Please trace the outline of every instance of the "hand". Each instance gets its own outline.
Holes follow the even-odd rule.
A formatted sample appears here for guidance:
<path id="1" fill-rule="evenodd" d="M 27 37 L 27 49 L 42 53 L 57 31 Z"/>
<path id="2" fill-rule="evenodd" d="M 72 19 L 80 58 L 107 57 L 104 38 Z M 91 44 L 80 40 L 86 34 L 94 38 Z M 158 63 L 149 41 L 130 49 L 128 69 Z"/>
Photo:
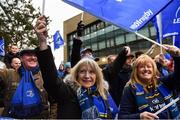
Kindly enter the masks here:
<path id="1" fill-rule="evenodd" d="M 36 24 L 34 27 L 34 29 L 38 38 L 40 46 L 40 49 L 43 50 L 47 48 L 47 41 L 46 41 L 48 34 L 46 26 L 46 20 L 45 16 L 42 16 L 38 17 Z"/>
<path id="2" fill-rule="evenodd" d="M 140 118 L 141 120 L 145 120 L 150 119 L 151 120 L 158 119 L 160 118 L 156 115 L 152 113 L 148 112 L 144 111 L 146 112 L 140 113 Z"/>
<path id="3" fill-rule="evenodd" d="M 175 46 L 171 45 L 163 45 L 168 48 L 165 50 L 172 55 L 170 56 L 176 57 L 180 57 L 180 49 Z"/>
<path id="4" fill-rule="evenodd" d="M 131 54 L 131 50 L 129 46 L 124 46 L 126 52 L 126 56 L 129 56 Z"/>
<path id="5" fill-rule="evenodd" d="M 82 32 L 83 32 L 85 26 L 82 22 L 82 20 L 78 23 L 77 28 L 77 36 L 80 37 L 82 36 Z"/>

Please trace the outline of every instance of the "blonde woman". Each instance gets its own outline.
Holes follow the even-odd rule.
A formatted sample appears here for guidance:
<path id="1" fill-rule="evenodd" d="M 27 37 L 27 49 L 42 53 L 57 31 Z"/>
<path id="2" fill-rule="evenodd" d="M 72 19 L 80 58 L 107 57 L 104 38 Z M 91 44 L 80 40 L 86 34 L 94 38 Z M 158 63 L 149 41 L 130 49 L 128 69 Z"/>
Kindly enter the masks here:
<path id="1" fill-rule="evenodd" d="M 147 55 L 142 55 L 134 62 L 133 69 L 131 76 L 131 79 L 128 85 L 125 87 L 123 96 L 122 96 L 120 112 L 118 117 L 122 119 L 122 118 L 135 119 L 171 119 L 179 118 L 179 111 L 176 104 L 173 105 L 167 109 L 158 114 L 155 114 L 156 112 L 166 105 L 171 102 L 171 101 L 176 96 L 172 95 L 172 91 L 178 87 L 180 87 L 180 49 L 174 46 L 166 45 L 167 49 L 167 53 L 168 52 L 173 56 L 175 63 L 175 72 L 165 77 L 160 78 L 159 75 L 159 71 L 158 73 L 157 67 L 153 59 Z"/>
<path id="2" fill-rule="evenodd" d="M 94 119 L 98 118 L 107 119 L 113 119 L 118 111 L 118 110 L 114 102 L 108 92 L 108 86 L 106 82 L 105 84 L 101 70 L 97 63 L 92 59 L 88 58 L 84 58 L 77 63 L 72 69 L 70 75 L 65 78 L 63 82 L 63 80 L 59 80 L 57 76 L 57 71 L 54 62 L 52 53 L 50 47 L 47 46 L 47 40 L 46 42 L 47 34 L 45 18 L 42 15 L 40 18 L 39 16 L 37 23 L 35 27 L 36 32 L 39 39 L 40 46 L 37 50 L 37 54 L 39 63 L 41 69 L 44 82 L 44 86 L 50 95 L 51 96 L 58 102 L 58 118 L 71 118 Z"/>

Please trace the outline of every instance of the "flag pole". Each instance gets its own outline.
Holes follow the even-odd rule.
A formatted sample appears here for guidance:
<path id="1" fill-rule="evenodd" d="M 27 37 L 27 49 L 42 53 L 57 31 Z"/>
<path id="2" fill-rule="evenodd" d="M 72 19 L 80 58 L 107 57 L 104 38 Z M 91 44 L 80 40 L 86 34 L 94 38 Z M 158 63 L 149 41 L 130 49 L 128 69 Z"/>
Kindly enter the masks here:
<path id="1" fill-rule="evenodd" d="M 84 17 L 84 12 L 82 12 L 81 17 L 81 21 L 83 21 Z"/>
<path id="2" fill-rule="evenodd" d="M 45 9 L 45 0 L 43 0 L 42 5 L 42 15 L 44 15 Z"/>
<path id="3" fill-rule="evenodd" d="M 159 41 L 162 46 L 162 16 L 160 12 L 156 17 L 157 19 L 157 25 L 159 29 Z M 163 52 L 162 51 L 162 47 L 160 47 L 160 51 L 161 55 Z"/>
<path id="4" fill-rule="evenodd" d="M 173 100 L 162 108 L 155 113 L 155 115 L 157 115 L 169 107 L 175 103 L 180 100 L 178 96 L 177 98 Z"/>
<path id="5" fill-rule="evenodd" d="M 145 39 L 161 47 L 165 49 L 166 49 L 168 48 L 163 45 L 157 42 L 156 42 L 153 40 L 147 37 L 142 35 L 143 34 L 140 34 L 136 31 L 135 33 L 136 35 Z"/>
<path id="6" fill-rule="evenodd" d="M 173 40 L 173 46 L 175 46 L 175 35 L 172 36 Z"/>

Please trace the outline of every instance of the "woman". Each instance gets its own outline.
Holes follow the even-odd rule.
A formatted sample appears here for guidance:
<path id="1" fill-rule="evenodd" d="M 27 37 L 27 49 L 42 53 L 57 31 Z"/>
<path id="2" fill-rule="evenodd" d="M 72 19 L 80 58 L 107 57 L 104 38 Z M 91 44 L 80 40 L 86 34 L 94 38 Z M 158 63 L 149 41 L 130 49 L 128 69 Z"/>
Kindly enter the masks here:
<path id="1" fill-rule="evenodd" d="M 47 46 L 47 40 L 46 42 L 47 34 L 45 18 L 46 17 L 40 16 L 36 24 L 35 29 L 36 32 L 39 40 L 40 46 L 38 50 L 37 48 L 37 54 L 39 63 L 42 73 L 44 82 L 44 86 L 50 95 L 51 96 L 58 102 L 58 118 L 80 118 L 85 119 L 106 118 L 104 119 L 111 118 L 115 118 L 115 116 L 118 111 L 118 110 L 110 95 L 108 93 L 107 83 L 105 83 L 101 70 L 97 63 L 93 60 L 89 58 L 85 58 L 81 60 L 73 67 L 71 72 L 69 76 L 66 77 L 64 81 L 60 80 L 58 80 L 57 73 L 57 72 L 50 47 Z"/>
<path id="2" fill-rule="evenodd" d="M 59 68 L 57 72 L 58 72 L 58 77 L 60 78 L 64 78 L 64 73 L 65 71 L 64 64 L 61 63 L 59 66 Z"/>
<path id="3" fill-rule="evenodd" d="M 165 77 L 159 78 L 159 73 L 157 69 L 157 67 L 153 59 L 152 59 L 147 55 L 142 55 L 139 57 L 137 59 L 134 63 L 130 81 L 128 85 L 125 87 L 121 102 L 121 106 L 120 111 L 118 117 L 122 119 L 122 118 L 131 119 L 159 119 L 157 118 L 164 119 L 170 119 L 179 118 L 179 111 L 176 104 L 175 104 L 171 106 L 167 109 L 158 114 L 155 114 L 156 112 L 166 105 L 172 100 L 174 96 L 170 93 L 176 88 L 180 87 L 180 51 L 177 47 L 168 45 L 165 45 L 167 49 L 165 50 L 168 52 L 173 56 L 175 63 L 175 72 Z"/>

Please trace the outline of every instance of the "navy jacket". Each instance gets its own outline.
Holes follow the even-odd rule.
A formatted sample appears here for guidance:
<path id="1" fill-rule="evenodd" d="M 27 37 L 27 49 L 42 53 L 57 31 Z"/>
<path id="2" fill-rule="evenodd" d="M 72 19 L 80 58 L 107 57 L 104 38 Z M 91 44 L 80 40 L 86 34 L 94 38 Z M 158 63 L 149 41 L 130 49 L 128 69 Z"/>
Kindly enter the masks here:
<path id="1" fill-rule="evenodd" d="M 123 95 L 121 100 L 121 104 L 120 111 L 118 115 L 118 118 L 123 119 L 140 119 L 140 113 L 138 109 L 138 106 L 136 100 L 136 92 L 134 88 L 130 85 L 129 85 L 124 88 L 124 90 Z M 174 73 L 171 74 L 167 76 L 163 77 L 159 79 L 168 89 L 172 91 L 177 88 L 180 87 L 180 57 L 176 58 L 174 58 L 175 62 L 175 69 Z M 171 119 L 170 113 L 169 110 L 166 110 L 159 114 L 158 113 L 159 118 L 164 119 Z M 159 104 L 159 105 L 163 103 L 161 102 L 164 102 L 164 100 L 161 94 L 156 98 L 158 99 L 154 98 L 160 102 L 156 104 L 156 105 Z M 153 108 L 156 106 L 152 102 L 152 100 L 148 100 L 149 105 Z M 159 109 L 161 108 L 156 108 L 158 109 L 153 112 L 155 113 Z M 156 90 L 152 91 L 153 92 Z M 148 111 L 151 112 L 153 111 Z"/>

